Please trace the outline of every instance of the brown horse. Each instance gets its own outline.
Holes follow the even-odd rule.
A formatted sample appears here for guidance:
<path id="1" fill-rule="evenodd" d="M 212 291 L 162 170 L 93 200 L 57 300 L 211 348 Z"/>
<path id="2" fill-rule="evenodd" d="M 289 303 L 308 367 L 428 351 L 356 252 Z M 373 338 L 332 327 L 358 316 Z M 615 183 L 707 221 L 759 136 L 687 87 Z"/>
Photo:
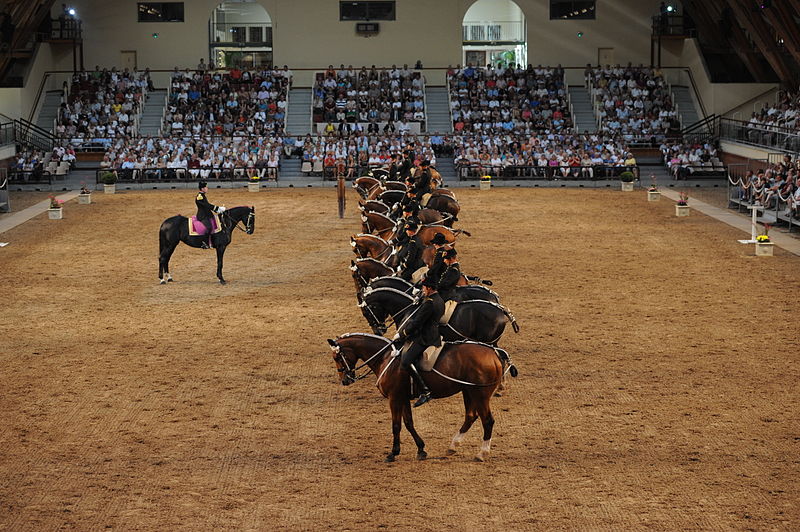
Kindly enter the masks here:
<path id="1" fill-rule="evenodd" d="M 483 427 L 483 441 L 475 460 L 485 461 L 489 456 L 494 420 L 490 406 L 490 401 L 501 380 L 506 367 L 516 376 L 516 370 L 505 351 L 483 344 L 470 342 L 446 343 L 431 371 L 422 371 L 422 375 L 434 398 L 444 398 L 462 392 L 465 409 L 464 422 L 452 440 L 448 454 L 455 454 L 458 446 L 476 419 L 480 417 Z M 391 451 L 385 459 L 392 463 L 400 452 L 400 433 L 402 421 L 417 445 L 417 460 L 424 460 L 427 456 L 424 442 L 414 428 L 410 401 L 412 397 L 409 375 L 400 368 L 398 357 L 392 355 L 391 342 L 386 338 L 370 334 L 357 333 L 344 335 L 334 340 L 328 339 L 341 383 L 346 386 L 366 376 L 357 376 L 356 371 L 364 367 L 377 375 L 377 387 L 389 401 L 392 419 L 393 442 Z M 359 366 L 358 360 L 365 361 Z"/>
<path id="2" fill-rule="evenodd" d="M 381 181 L 371 176 L 363 176 L 353 180 L 352 186 L 363 199 L 367 199 L 370 194 L 373 190 L 381 188 Z"/>
<path id="3" fill-rule="evenodd" d="M 405 192 L 408 190 L 406 184 L 400 181 L 387 181 L 383 184 L 386 190 L 399 190 Z"/>
<path id="4" fill-rule="evenodd" d="M 362 224 L 362 233 L 374 234 L 384 239 L 389 239 L 394 235 L 395 229 L 395 221 L 390 218 L 387 215 L 375 212 L 363 212 L 361 216 Z"/>
<path id="5" fill-rule="evenodd" d="M 355 254 L 360 258 L 373 258 L 384 261 L 391 255 L 393 248 L 387 241 L 375 235 L 362 233 L 357 235 L 351 236 L 351 245 Z"/>
<path id="6" fill-rule="evenodd" d="M 351 269 L 359 302 L 361 302 L 361 293 L 371 280 L 378 277 L 391 276 L 395 275 L 395 271 L 381 261 L 371 258 L 364 258 L 351 261 Z"/>
<path id="7" fill-rule="evenodd" d="M 436 195 L 430 197 L 430 198 L 424 207 L 434 209 L 444 214 L 450 214 L 455 222 L 459 219 L 457 217 L 460 210 L 460 205 L 453 197 L 446 195 Z"/>

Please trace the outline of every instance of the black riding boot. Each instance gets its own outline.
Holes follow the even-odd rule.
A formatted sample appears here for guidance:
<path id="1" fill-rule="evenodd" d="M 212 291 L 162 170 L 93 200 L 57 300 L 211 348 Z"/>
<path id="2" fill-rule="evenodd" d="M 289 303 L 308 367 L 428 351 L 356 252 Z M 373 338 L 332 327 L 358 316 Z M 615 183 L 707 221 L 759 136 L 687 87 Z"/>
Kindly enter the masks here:
<path id="1" fill-rule="evenodd" d="M 409 364 L 408 370 L 414 382 L 417 389 L 420 393 L 414 407 L 418 407 L 428 402 L 431 398 L 431 393 L 414 364 Z"/>

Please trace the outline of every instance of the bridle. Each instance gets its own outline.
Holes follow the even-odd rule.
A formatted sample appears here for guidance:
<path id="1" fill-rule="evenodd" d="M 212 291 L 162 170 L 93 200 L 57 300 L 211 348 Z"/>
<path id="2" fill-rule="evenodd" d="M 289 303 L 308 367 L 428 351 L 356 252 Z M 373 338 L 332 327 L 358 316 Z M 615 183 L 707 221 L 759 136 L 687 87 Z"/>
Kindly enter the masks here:
<path id="1" fill-rule="evenodd" d="M 234 222 L 233 218 L 230 216 L 229 211 L 225 211 L 222 215 L 227 217 L 228 221 L 232 223 L 232 227 L 240 230 L 248 234 L 253 234 L 254 228 L 253 223 L 255 214 L 252 208 L 248 208 L 249 210 L 248 214 L 245 220 L 237 220 Z M 240 227 L 240 223 L 244 223 L 244 228 Z"/>
<path id="2" fill-rule="evenodd" d="M 341 346 L 335 343 L 330 346 L 335 354 L 334 360 L 343 367 L 337 367 L 337 372 L 344 375 L 342 381 L 343 385 L 349 385 L 365 378 L 374 372 L 370 367 L 365 373 L 356 376 L 356 372 L 368 366 L 371 361 L 392 345 L 389 341 L 385 346 L 380 349 L 362 363 L 352 368 L 347 359 L 341 352 Z"/>

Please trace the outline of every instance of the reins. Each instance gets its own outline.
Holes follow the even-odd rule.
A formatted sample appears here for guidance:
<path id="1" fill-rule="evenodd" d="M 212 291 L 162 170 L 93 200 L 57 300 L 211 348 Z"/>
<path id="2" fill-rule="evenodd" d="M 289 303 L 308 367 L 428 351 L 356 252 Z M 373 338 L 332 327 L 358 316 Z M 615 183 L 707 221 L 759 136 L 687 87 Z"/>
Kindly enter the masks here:
<path id="1" fill-rule="evenodd" d="M 239 224 L 244 222 L 241 219 L 234 221 L 227 210 L 222 213 L 232 225 L 232 229 L 235 228 L 247 233 L 248 231 L 247 227 L 248 227 L 253 216 L 252 210 L 249 210 L 247 217 L 247 221 L 244 224 L 245 228 L 240 227 Z"/>

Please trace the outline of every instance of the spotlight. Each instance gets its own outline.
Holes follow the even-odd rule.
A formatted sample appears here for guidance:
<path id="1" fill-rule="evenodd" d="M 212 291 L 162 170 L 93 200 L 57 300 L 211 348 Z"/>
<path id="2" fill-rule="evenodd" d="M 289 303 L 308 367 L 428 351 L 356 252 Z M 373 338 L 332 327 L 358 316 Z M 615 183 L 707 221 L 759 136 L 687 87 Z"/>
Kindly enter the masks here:
<path id="1" fill-rule="evenodd" d="M 582 38 L 584 34 L 582 33 L 584 32 L 577 32 L 577 36 L 578 38 Z"/>
<path id="2" fill-rule="evenodd" d="M 67 11 L 69 15 L 74 17 L 76 15 L 76 11 L 75 8 L 71 7 L 67 9 Z"/>
<path id="3" fill-rule="evenodd" d="M 159 36 L 159 34 L 157 33 L 153 33 L 152 36 L 152 38 L 157 39 Z"/>
<path id="4" fill-rule="evenodd" d="M 674 7 L 672 5 L 668 5 L 666 8 L 666 11 L 670 13 L 672 13 L 674 11 Z"/>

